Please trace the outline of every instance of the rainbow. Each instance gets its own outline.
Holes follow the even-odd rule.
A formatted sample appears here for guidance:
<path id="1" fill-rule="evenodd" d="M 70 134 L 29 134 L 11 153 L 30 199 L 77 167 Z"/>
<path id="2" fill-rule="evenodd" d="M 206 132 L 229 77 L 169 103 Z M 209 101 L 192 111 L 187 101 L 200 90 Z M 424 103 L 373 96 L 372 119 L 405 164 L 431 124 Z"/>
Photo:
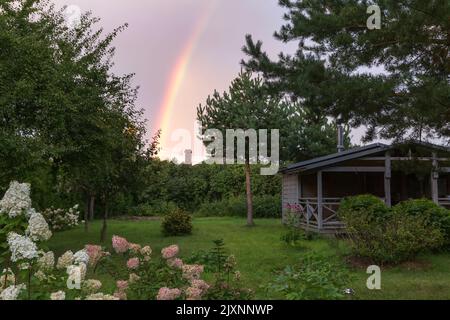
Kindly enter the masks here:
<path id="1" fill-rule="evenodd" d="M 162 134 L 160 143 L 163 151 L 167 144 L 171 120 L 173 116 L 176 101 L 181 87 L 186 76 L 191 59 L 202 36 L 206 29 L 219 1 L 217 0 L 207 0 L 208 3 L 201 15 L 179 56 L 178 57 L 170 74 L 169 80 L 165 91 L 159 114 L 160 114 L 157 124 L 159 125 L 156 127 L 162 130 Z"/>

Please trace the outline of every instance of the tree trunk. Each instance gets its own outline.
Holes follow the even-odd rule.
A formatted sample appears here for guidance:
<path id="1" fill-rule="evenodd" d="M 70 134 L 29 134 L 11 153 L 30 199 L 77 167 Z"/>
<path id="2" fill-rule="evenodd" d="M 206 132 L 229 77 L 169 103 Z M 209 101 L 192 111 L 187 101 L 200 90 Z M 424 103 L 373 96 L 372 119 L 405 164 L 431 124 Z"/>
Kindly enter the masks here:
<path id="1" fill-rule="evenodd" d="M 102 242 L 103 244 L 106 239 L 107 223 L 107 221 L 109 213 L 108 205 L 105 202 L 105 208 L 103 220 L 103 224 L 101 232 L 100 240 L 101 244 Z"/>
<path id="2" fill-rule="evenodd" d="M 89 214 L 90 202 L 90 198 L 88 195 L 86 198 L 85 210 L 84 214 L 85 232 L 88 232 L 89 228 Z"/>
<path id="3" fill-rule="evenodd" d="M 89 213 L 89 220 L 92 221 L 94 220 L 95 202 L 95 196 L 91 196 L 90 198 Z"/>
<path id="4" fill-rule="evenodd" d="M 249 163 L 247 162 L 245 166 L 246 184 L 247 205 L 247 226 L 254 226 L 253 215 L 253 196 L 251 186 L 251 168 Z"/>

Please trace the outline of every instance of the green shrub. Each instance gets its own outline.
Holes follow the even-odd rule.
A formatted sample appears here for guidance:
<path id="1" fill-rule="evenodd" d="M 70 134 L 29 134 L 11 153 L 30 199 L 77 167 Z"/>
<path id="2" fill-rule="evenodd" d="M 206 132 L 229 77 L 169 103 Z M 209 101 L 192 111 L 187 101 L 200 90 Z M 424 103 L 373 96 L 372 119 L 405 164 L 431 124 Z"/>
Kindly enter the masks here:
<path id="1" fill-rule="evenodd" d="M 364 215 L 366 218 L 368 223 L 377 222 L 382 222 L 389 218 L 391 214 L 389 209 L 382 200 L 372 195 L 359 195 L 361 196 L 350 197 L 346 198 L 341 202 L 338 214 L 341 220 L 348 220 L 353 218 L 353 216 L 357 216 Z"/>
<path id="2" fill-rule="evenodd" d="M 231 197 L 220 201 L 203 203 L 194 214 L 203 217 L 222 217 L 226 216 L 233 217 L 246 217 L 247 213 L 246 197 Z M 257 196 L 253 198 L 254 214 L 254 218 L 281 218 L 281 200 L 279 195 L 275 196 Z"/>
<path id="3" fill-rule="evenodd" d="M 427 199 L 419 199 L 415 200 L 411 200 L 403 202 L 395 206 L 393 209 L 397 214 L 403 214 L 414 217 L 423 217 L 424 221 L 427 225 L 436 226 L 440 229 L 443 234 L 444 238 L 444 245 L 446 248 L 450 248 L 450 211 L 436 204 L 432 201 Z"/>
<path id="4" fill-rule="evenodd" d="M 190 215 L 179 209 L 177 209 L 172 212 L 164 217 L 162 224 L 162 228 L 164 236 L 174 236 L 187 235 L 192 233 L 192 220 Z"/>
<path id="5" fill-rule="evenodd" d="M 286 300 L 330 300 L 343 299 L 345 296 L 345 289 L 347 289 L 351 279 L 348 271 L 340 264 L 330 261 L 330 258 L 309 254 L 302 258 L 298 265 L 294 266 L 288 266 L 280 272 L 277 272 L 273 282 L 269 283 L 266 287 L 266 291 L 275 292 L 283 295 Z"/>
<path id="6" fill-rule="evenodd" d="M 349 238 L 352 248 L 353 255 L 360 257 L 369 259 L 374 262 L 379 264 L 390 263 L 399 263 L 406 260 L 412 259 L 419 253 L 429 250 L 441 247 L 444 241 L 444 238 L 440 228 L 435 223 L 430 223 L 429 216 L 406 214 L 399 207 L 395 210 L 391 210 L 384 205 L 380 200 L 376 201 L 369 196 L 362 196 L 345 199 L 341 207 L 338 212 L 338 216 L 346 225 Z M 367 205 L 367 210 L 364 210 L 364 205 Z"/>
<path id="7" fill-rule="evenodd" d="M 281 237 L 281 241 L 290 246 L 297 246 L 299 241 L 307 239 L 306 233 L 300 227 L 300 217 L 298 213 L 290 210 L 286 213 L 284 221 L 284 225 L 287 230 Z"/>

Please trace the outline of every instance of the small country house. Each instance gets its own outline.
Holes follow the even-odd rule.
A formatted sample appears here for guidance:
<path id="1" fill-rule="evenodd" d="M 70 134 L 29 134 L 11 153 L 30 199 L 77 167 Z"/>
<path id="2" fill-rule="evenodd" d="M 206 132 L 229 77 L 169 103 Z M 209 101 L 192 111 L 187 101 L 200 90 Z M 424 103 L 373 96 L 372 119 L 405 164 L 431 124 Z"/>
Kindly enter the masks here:
<path id="1" fill-rule="evenodd" d="M 324 233 L 333 233 L 341 231 L 345 226 L 337 219 L 337 213 L 341 200 L 345 197 L 366 194 L 372 194 L 382 199 L 389 207 L 405 200 L 419 198 L 428 198 L 443 206 L 450 206 L 450 149 L 445 147 L 427 143 L 414 141 L 393 145 L 388 145 L 379 143 L 343 151 L 343 144 L 340 140 L 337 153 L 290 165 L 280 170 L 283 177 L 282 188 L 282 195 L 283 215 L 294 206 L 300 215 L 302 227 L 309 230 Z"/>

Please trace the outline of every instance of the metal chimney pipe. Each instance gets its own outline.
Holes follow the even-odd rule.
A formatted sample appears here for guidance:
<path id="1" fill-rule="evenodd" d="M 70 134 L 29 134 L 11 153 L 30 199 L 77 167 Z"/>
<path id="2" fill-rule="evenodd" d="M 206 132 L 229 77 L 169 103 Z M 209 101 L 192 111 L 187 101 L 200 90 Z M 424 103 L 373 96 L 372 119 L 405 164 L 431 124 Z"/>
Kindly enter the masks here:
<path id="1" fill-rule="evenodd" d="M 338 153 L 345 151 L 344 138 L 344 128 L 343 126 L 339 124 L 338 127 L 338 142 L 337 149 Z"/>

